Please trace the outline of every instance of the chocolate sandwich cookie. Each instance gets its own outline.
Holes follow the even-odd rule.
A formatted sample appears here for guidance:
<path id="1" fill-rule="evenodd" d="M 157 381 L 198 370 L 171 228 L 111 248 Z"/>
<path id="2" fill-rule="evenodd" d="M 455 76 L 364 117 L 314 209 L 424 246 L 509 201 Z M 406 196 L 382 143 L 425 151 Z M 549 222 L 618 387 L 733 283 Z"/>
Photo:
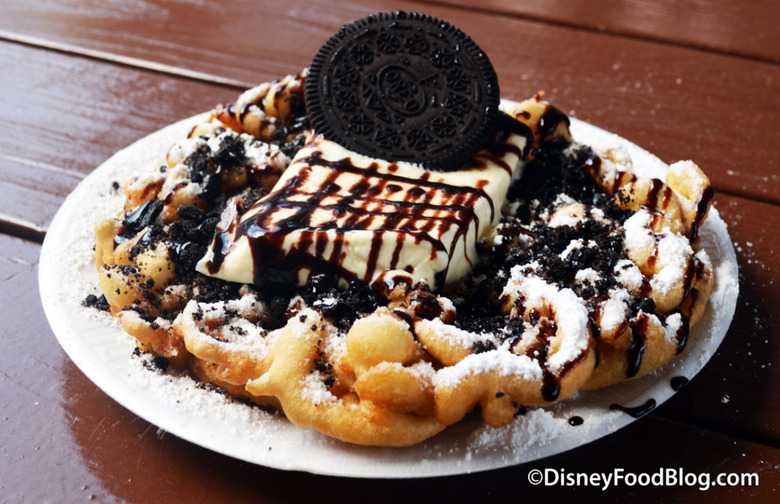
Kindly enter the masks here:
<path id="1" fill-rule="evenodd" d="M 496 74 L 486 54 L 463 31 L 430 15 L 397 12 L 374 14 L 344 26 L 326 42 L 312 61 L 304 90 L 307 111 L 314 129 L 330 139 L 356 152 L 381 159 L 419 163 L 434 170 L 455 170 L 468 162 L 482 147 L 495 126 L 499 111 L 500 93 Z"/>

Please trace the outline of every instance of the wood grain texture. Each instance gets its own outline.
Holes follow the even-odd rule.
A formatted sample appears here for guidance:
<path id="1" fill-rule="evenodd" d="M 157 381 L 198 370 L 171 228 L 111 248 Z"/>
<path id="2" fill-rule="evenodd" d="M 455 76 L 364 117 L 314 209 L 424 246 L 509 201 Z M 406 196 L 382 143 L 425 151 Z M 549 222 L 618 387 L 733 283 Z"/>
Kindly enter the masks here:
<path id="1" fill-rule="evenodd" d="M 239 91 L 233 88 L 195 81 L 18 44 L 0 42 L 0 64 L 15 71 L 0 73 L 0 105 L 6 127 L 0 138 L 0 213 L 45 228 L 64 199 L 86 175 L 117 151 L 137 140 L 171 123 L 210 109 L 218 103 L 235 99 Z"/>
<path id="2" fill-rule="evenodd" d="M 548 99 L 570 114 L 626 137 L 668 161 L 692 158 L 704 168 L 719 191 L 780 203 L 780 180 L 777 157 L 765 146 L 772 145 L 780 102 L 780 66 L 772 65 L 536 23 L 435 7 L 432 14 L 453 18 L 484 47 L 497 67 L 504 96 L 520 100 L 544 89 Z M 1 41 L 0 61 L 14 71 L 1 74 L 0 82 L 6 89 L 0 101 L 13 128 L 0 141 L 0 162 L 12 157 L 23 163 L 85 173 L 126 144 L 172 121 L 211 108 L 216 102 L 234 99 L 238 90 L 145 71 L 52 51 Z M 62 26 L 45 26 L 54 39 L 64 32 L 79 34 L 80 39 L 69 41 L 149 58 L 155 62 L 201 70 L 248 81 L 276 78 L 305 66 L 323 39 L 345 21 L 388 6 L 383 3 L 340 3 L 315 18 L 317 2 L 288 1 L 260 37 L 253 35 L 260 20 L 271 18 L 262 5 L 254 12 L 238 0 L 219 10 L 210 3 L 193 5 L 176 2 L 142 3 L 143 10 L 113 11 L 92 4 L 51 9 L 62 16 L 33 16 L 19 27 L 61 22 Z M 207 15 L 210 37 L 184 37 L 184 33 L 201 32 Z M 242 43 L 271 48 L 244 53 Z M 155 24 L 175 18 L 180 22 L 165 29 Z M 153 44 L 155 50 L 134 54 L 145 44 Z M 523 33 L 523 44 L 507 43 Z M 111 37 L 130 37 L 134 38 L 111 42 Z M 295 33 L 297 44 L 286 38 Z M 165 4 L 164 15 L 155 9 Z M 236 13 L 246 7 L 245 16 Z"/>
<path id="3" fill-rule="evenodd" d="M 772 148 L 773 124 L 777 124 L 780 108 L 780 66 L 700 53 L 693 50 L 654 45 L 600 34 L 576 32 L 563 28 L 532 25 L 523 44 L 506 43 L 521 28 L 513 21 L 501 19 L 482 29 L 467 24 L 464 29 L 475 34 L 497 68 L 503 96 L 519 99 L 544 89 L 546 98 L 570 115 L 613 132 L 643 147 L 668 163 L 683 159 L 692 159 L 707 173 L 719 191 L 780 203 L 780 167 Z"/>
<path id="4" fill-rule="evenodd" d="M 156 73 L 12 43 L 0 42 L 0 64 L 15 71 L 0 73 L 0 84 L 4 91 L 0 97 L 0 106 L 4 112 L 5 134 L 0 136 L 0 156 L 27 160 L 35 165 L 46 164 L 68 174 L 86 174 L 120 148 L 172 122 L 209 109 L 221 101 L 235 98 L 238 91 L 219 86 L 200 83 Z"/>
<path id="5" fill-rule="evenodd" d="M 780 32 L 776 27 L 780 14 L 780 4 L 773 0 L 584 0 L 441 0 L 430 3 L 442 3 L 512 15 L 559 24 L 579 27 L 663 42 L 686 45 L 703 49 L 776 62 L 780 62 Z"/>
<path id="6" fill-rule="evenodd" d="M 87 379 L 61 350 L 44 317 L 36 286 L 39 245 L 0 234 L 0 316 L 5 322 L 0 329 L 0 399 L 3 405 L 0 451 L 0 488 L 8 502 L 79 502 L 86 501 L 130 503 L 166 502 L 305 503 L 395 503 L 462 502 L 488 498 L 495 502 L 519 498 L 585 498 L 608 502 L 705 502 L 752 497 L 770 503 L 776 487 L 780 450 L 652 414 L 599 441 L 541 461 L 480 474 L 420 480 L 395 481 L 336 478 L 273 470 L 237 461 L 193 445 L 157 429 L 115 403 Z M 604 491 L 591 487 L 534 487 L 527 483 L 527 473 L 533 469 L 578 472 L 611 472 L 617 467 L 626 472 L 651 474 L 666 468 L 680 468 L 687 473 L 756 473 L 760 479 L 758 487 L 717 487 L 702 493 L 696 486 L 646 488 L 621 486 Z"/>
<path id="7" fill-rule="evenodd" d="M 780 207 L 720 194 L 716 198 L 716 206 L 727 225 L 737 253 L 740 291 L 735 315 L 727 336 L 710 362 L 687 386 L 663 407 L 663 412 L 694 423 L 727 432 L 738 433 L 757 439 L 762 439 L 780 447 L 780 373 L 777 364 L 780 360 L 780 325 L 777 318 L 780 301 L 777 282 L 780 277 L 780 235 L 769 230 L 780 228 Z"/>
<path id="8" fill-rule="evenodd" d="M 0 141 L 0 329 L 0 501 L 17 502 L 321 502 L 464 502 L 575 499 L 604 502 L 773 502 L 780 487 L 780 394 L 779 293 L 780 159 L 775 154 L 775 130 L 780 121 L 779 4 L 771 0 L 722 1 L 702 0 L 565 0 L 446 0 L 427 2 L 372 0 L 203 1 L 199 0 L 4 0 L 0 6 L 0 108 L 5 122 Z M 234 99 L 243 87 L 299 71 L 338 26 L 370 13 L 398 9 L 425 11 L 459 25 L 485 49 L 498 70 L 503 96 L 520 100 L 541 91 L 565 112 L 625 137 L 668 161 L 692 158 L 709 174 L 717 190 L 716 203 L 736 247 L 740 269 L 740 292 L 735 319 L 719 351 L 697 376 L 667 403 L 626 428 L 599 441 L 535 463 L 480 474 L 407 481 L 356 480 L 270 470 L 224 457 L 164 433 L 118 405 L 90 382 L 62 351 L 44 317 L 37 288 L 38 244 L 17 237 L 39 240 L 62 201 L 83 177 L 119 149 L 168 124 Z M 531 486 L 526 478 L 531 469 L 594 473 L 615 470 L 652 474 L 664 468 L 681 468 L 687 473 L 749 472 L 759 475 L 759 487 L 620 487 L 608 489 Z"/>
<path id="9" fill-rule="evenodd" d="M 83 176 L 79 173 L 62 170 L 55 166 L 42 163 L 36 163 L 28 159 L 0 155 L 0 226 L 1 231 L 19 236 L 23 228 L 45 230 L 64 199 L 80 181 Z"/>

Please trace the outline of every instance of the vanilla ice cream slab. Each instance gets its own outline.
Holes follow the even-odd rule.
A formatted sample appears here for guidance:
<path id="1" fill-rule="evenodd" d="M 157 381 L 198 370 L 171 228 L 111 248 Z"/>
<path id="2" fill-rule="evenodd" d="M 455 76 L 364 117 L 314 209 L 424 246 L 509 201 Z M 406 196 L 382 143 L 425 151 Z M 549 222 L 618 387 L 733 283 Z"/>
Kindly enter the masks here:
<path id="1" fill-rule="evenodd" d="M 197 267 L 200 272 L 226 280 L 259 285 L 304 285 L 312 273 L 334 274 L 343 282 L 361 280 L 370 283 L 381 281 L 391 284 L 401 279 L 413 285 L 423 280 L 434 288 L 460 278 L 472 269 L 477 258 L 476 245 L 498 221 L 509 185 L 519 172 L 531 141 L 530 127 L 499 135 L 466 168 L 452 172 L 427 170 L 418 164 L 380 160 L 350 151 L 320 135 L 314 135 L 298 153 L 273 190 L 241 215 L 234 203 L 223 214 L 210 250 Z"/>

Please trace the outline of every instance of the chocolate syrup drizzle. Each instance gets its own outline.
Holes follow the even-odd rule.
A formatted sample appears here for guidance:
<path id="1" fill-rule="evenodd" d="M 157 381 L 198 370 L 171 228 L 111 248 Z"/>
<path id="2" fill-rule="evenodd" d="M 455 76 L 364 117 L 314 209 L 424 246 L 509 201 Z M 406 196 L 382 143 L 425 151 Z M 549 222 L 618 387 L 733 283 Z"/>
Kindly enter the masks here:
<path id="1" fill-rule="evenodd" d="M 646 349 L 647 333 L 647 327 L 649 320 L 649 315 L 642 312 L 636 318 L 632 320 L 630 324 L 632 339 L 631 344 L 627 352 L 628 363 L 625 377 L 630 378 L 636 376 L 640 370 L 644 353 Z"/>
<path id="2" fill-rule="evenodd" d="M 694 257 L 689 263 L 684 276 L 684 282 L 687 286 L 683 298 L 683 303 L 666 315 L 678 314 L 682 317 L 681 324 L 675 333 L 676 349 L 676 354 L 682 353 L 686 346 L 690 333 L 691 308 L 695 306 L 700 295 L 698 290 L 690 287 L 694 278 L 702 275 L 703 264 L 699 259 Z M 626 377 L 630 378 L 636 376 L 641 367 L 643 355 L 646 349 L 646 342 L 648 327 L 648 315 L 641 311 L 630 323 L 632 340 L 627 353 L 628 359 Z"/>
<path id="3" fill-rule="evenodd" d="M 704 263 L 695 257 L 688 260 L 683 277 L 684 292 L 682 305 L 667 315 L 675 313 L 682 315 L 682 324 L 675 334 L 678 355 L 686 348 L 690 330 L 690 307 L 696 304 L 699 294 L 697 290 L 692 288 L 693 280 L 703 274 Z M 627 354 L 626 378 L 635 377 L 641 368 L 643 355 L 646 349 L 647 327 L 647 314 L 641 313 L 630 322 L 632 340 Z M 652 214 L 651 228 L 655 226 L 656 222 L 667 208 L 672 200 L 673 192 L 671 188 L 658 178 L 651 179 L 645 206 Z M 697 211 L 694 217 L 688 237 L 692 243 L 697 239 L 699 228 L 705 216 L 714 195 L 713 189 L 708 185 L 697 203 Z M 598 179 L 601 167 L 601 158 L 594 157 L 586 161 L 583 170 L 594 179 Z M 623 171 L 617 171 L 613 182 L 615 189 L 637 180 L 636 175 Z M 652 291 L 649 280 L 645 278 L 639 292 L 641 297 L 649 297 Z M 652 268 L 657 260 L 658 246 L 648 259 L 648 266 Z M 688 309 L 684 309 L 686 300 Z"/>
<path id="4" fill-rule="evenodd" d="M 432 250 L 431 259 L 443 251 L 448 254 L 447 267 L 435 274 L 435 285 L 443 285 L 458 241 L 464 238 L 470 226 L 474 224 L 474 242 L 478 241 L 479 218 L 473 207 L 483 198 L 490 206 L 490 220 L 494 220 L 497 210 L 492 200 L 483 188 L 488 184 L 487 180 L 479 180 L 475 187 L 463 187 L 430 180 L 432 172 L 424 172 L 421 178 L 413 179 L 396 174 L 399 166 L 392 164 L 381 172 L 376 162 L 365 168 L 355 166 L 349 157 L 333 161 L 324 158 L 321 151 L 314 150 L 307 158 L 298 161 L 307 165 L 295 176 L 256 203 L 249 211 L 250 217 L 237 221 L 237 213 L 224 218 L 218 227 L 212 257 L 205 267 L 213 275 L 219 270 L 234 241 L 243 235 L 248 238 L 253 256 L 255 285 L 296 285 L 300 271 L 307 268 L 312 274 L 329 273 L 348 281 L 359 280 L 370 282 L 378 273 L 378 260 L 386 233 L 396 233 L 395 247 L 392 253 L 389 269 L 403 269 L 413 274 L 413 266 L 399 264 L 401 251 L 406 241 L 411 239 L 416 243 L 427 242 Z M 492 141 L 483 149 L 469 168 L 478 169 L 491 161 L 511 175 L 513 170 L 502 158 L 510 151 L 522 158 L 532 146 L 532 132 L 525 124 L 507 116 L 501 120 Z M 360 277 L 342 266 L 346 256 L 345 232 L 370 229 L 373 233 L 364 276 Z M 315 169 L 325 169 L 329 174 L 317 192 L 307 191 L 306 185 Z M 348 188 L 339 185 L 341 174 L 357 174 L 361 179 Z M 524 151 L 505 141 L 514 133 L 527 139 Z M 314 212 L 330 212 L 334 221 L 324 224 L 314 223 Z M 285 240 L 291 232 L 300 232 L 300 238 L 288 251 L 283 247 Z M 381 198 L 382 194 L 395 194 L 403 190 L 404 186 L 409 187 L 401 201 Z M 454 228 L 449 244 L 439 238 Z M 327 202 L 327 197 L 336 194 L 340 196 L 335 204 Z"/>
<path id="5" fill-rule="evenodd" d="M 684 386 L 688 384 L 689 380 L 687 377 L 681 376 L 675 376 L 670 381 L 670 385 L 672 389 L 676 392 L 683 388 Z"/>

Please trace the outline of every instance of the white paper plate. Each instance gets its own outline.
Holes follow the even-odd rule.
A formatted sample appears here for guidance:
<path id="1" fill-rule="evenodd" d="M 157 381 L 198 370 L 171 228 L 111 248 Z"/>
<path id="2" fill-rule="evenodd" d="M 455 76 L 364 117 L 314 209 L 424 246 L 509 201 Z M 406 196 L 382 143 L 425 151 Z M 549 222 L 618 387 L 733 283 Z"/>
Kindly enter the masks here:
<path id="1" fill-rule="evenodd" d="M 531 410 L 503 429 L 493 429 L 475 421 L 465 421 L 416 446 L 405 448 L 375 448 L 350 445 L 292 425 L 280 414 L 272 414 L 200 388 L 187 375 L 154 373 L 143 367 L 143 358 L 131 357 L 135 342 L 110 315 L 82 306 L 87 294 L 99 294 L 93 256 L 93 221 L 98 214 L 113 215 L 122 207 L 122 190 L 111 189 L 114 181 L 121 183 L 143 169 L 153 170 L 162 164 L 169 146 L 185 137 L 193 125 L 205 118 L 202 114 L 167 127 L 118 152 L 86 178 L 65 201 L 52 222 L 42 248 L 39 270 L 39 285 L 45 313 L 61 346 L 86 376 L 120 404 L 157 427 L 196 444 L 245 461 L 275 468 L 351 477 L 406 478 L 449 475 L 480 471 L 532 461 L 569 450 L 614 432 L 635 420 L 632 416 L 609 407 L 614 403 L 629 407 L 646 404 L 651 398 L 659 405 L 675 393 L 669 381 L 678 376 L 693 378 L 712 356 L 725 335 L 734 313 L 738 290 L 736 256 L 725 225 L 713 207 L 701 232 L 703 243 L 713 261 L 716 281 L 707 312 L 691 333 L 685 352 L 664 368 L 644 378 L 595 392 L 581 393 L 552 408 Z M 648 152 L 615 135 L 572 118 L 572 131 L 576 141 L 595 146 L 623 146 L 628 150 L 639 173 L 663 177 L 666 165 Z M 580 426 L 571 426 L 568 419 L 577 416 L 584 420 Z"/>

